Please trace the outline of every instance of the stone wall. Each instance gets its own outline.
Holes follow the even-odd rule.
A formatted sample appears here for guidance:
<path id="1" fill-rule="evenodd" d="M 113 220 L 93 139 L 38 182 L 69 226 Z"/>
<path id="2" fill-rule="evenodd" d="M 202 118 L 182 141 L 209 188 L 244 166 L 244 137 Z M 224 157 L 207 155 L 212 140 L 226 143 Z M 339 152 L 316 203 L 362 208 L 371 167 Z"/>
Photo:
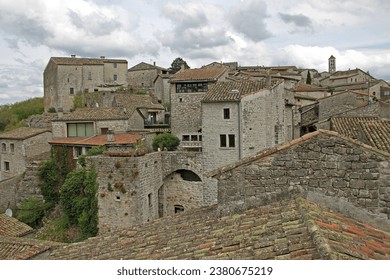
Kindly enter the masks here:
<path id="1" fill-rule="evenodd" d="M 171 133 L 177 136 L 181 139 L 183 134 L 194 133 L 198 132 L 202 128 L 201 111 L 201 101 L 205 93 L 176 93 L 174 89 L 171 88 Z M 174 83 L 172 87 L 176 86 Z"/>
<path id="2" fill-rule="evenodd" d="M 358 209 L 363 209 L 381 219 L 390 220 L 390 155 L 377 151 L 370 147 L 337 135 L 337 133 L 318 131 L 307 135 L 274 149 L 264 151 L 261 155 L 244 160 L 240 163 L 211 173 L 218 181 L 218 202 L 225 211 L 239 207 L 247 208 L 252 206 L 266 203 L 277 198 L 295 193 L 317 193 L 336 201 L 342 199 L 345 205 L 349 204 Z"/>
<path id="3" fill-rule="evenodd" d="M 319 113 L 318 120 L 321 121 L 325 120 L 332 116 L 342 113 L 351 109 L 357 108 L 369 104 L 366 96 L 353 93 L 349 92 L 342 92 L 344 93 L 335 94 L 319 100 Z"/>
<path id="4" fill-rule="evenodd" d="M 98 214 L 100 231 L 104 231 L 111 227 L 126 227 L 143 223 L 158 218 L 158 190 L 162 185 L 161 162 L 161 157 L 160 153 L 152 153 L 141 157 L 111 157 L 102 155 L 89 158 L 89 161 L 94 164 L 98 175 L 97 181 L 99 185 L 98 194 L 99 211 Z"/>
<path id="5" fill-rule="evenodd" d="M 0 181 L 0 212 L 3 213 L 9 206 L 12 210 L 16 208 L 17 201 L 16 192 L 17 187 L 23 176 L 24 175 L 20 175 L 3 181 Z"/>

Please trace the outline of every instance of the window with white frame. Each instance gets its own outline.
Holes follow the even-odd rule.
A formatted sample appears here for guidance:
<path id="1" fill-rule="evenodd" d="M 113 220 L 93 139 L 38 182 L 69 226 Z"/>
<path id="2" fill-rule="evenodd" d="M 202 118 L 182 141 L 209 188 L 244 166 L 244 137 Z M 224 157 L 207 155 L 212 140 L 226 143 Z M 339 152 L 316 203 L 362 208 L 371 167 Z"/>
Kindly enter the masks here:
<path id="1" fill-rule="evenodd" d="M 234 148 L 235 146 L 235 136 L 234 134 L 230 134 L 226 135 L 225 134 L 221 134 L 220 137 L 220 146 L 221 148 L 225 148 L 229 147 L 230 148 Z"/>
<path id="2" fill-rule="evenodd" d="M 93 124 L 92 122 L 90 123 L 68 123 L 67 126 L 67 136 L 70 137 L 78 137 L 93 136 L 94 132 L 93 128 Z"/>

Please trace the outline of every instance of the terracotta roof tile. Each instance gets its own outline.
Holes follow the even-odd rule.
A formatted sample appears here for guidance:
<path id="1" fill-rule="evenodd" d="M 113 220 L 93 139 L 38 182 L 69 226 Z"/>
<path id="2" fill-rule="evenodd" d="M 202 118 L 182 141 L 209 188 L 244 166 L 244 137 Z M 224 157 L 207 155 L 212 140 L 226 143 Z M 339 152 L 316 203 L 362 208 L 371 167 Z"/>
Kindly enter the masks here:
<path id="1" fill-rule="evenodd" d="M 47 258 L 52 259 L 300 259 L 390 259 L 390 234 L 377 229 L 321 207 L 302 198 L 298 197 L 280 201 L 226 216 L 219 216 L 216 206 L 193 210 L 124 230 L 112 231 L 79 243 L 70 244 L 60 248 L 54 248 Z"/>
<path id="2" fill-rule="evenodd" d="M 123 133 L 119 134 L 115 134 L 115 141 L 109 142 L 107 140 L 107 135 L 101 135 L 89 137 L 80 137 L 68 138 L 54 139 L 49 141 L 50 144 L 65 145 L 75 145 L 92 146 L 115 145 L 127 145 L 136 144 L 137 140 L 142 138 L 142 135 L 136 134 L 130 134 Z"/>
<path id="3" fill-rule="evenodd" d="M 10 131 L 0 134 L 0 139 L 9 139 L 22 140 L 30 138 L 43 133 L 46 132 L 50 132 L 50 130 L 45 128 L 37 128 L 25 127 L 21 127 Z"/>
<path id="4" fill-rule="evenodd" d="M 0 214 L 0 236 L 6 236 L 21 237 L 33 232 L 33 228 L 27 225 L 12 217 L 10 217 L 4 214 Z"/>
<path id="5" fill-rule="evenodd" d="M 51 248 L 61 246 L 64 244 L 54 242 L 38 240 L 30 238 L 8 237 L 4 236 L 0 236 L 0 260 L 25 260 L 30 259 L 38 255 L 47 251 Z"/>
<path id="6" fill-rule="evenodd" d="M 365 143 L 376 148 L 390 153 L 390 121 L 382 121 L 375 117 L 335 117 L 331 119 L 331 128 L 336 131 L 343 135 L 347 136 Z"/>
<path id="7" fill-rule="evenodd" d="M 172 80 L 171 78 L 171 82 L 188 81 L 215 81 L 221 76 L 228 70 L 228 67 L 217 67 L 213 68 L 206 68 L 188 69 L 178 72 Z"/>
<path id="8" fill-rule="evenodd" d="M 243 97 L 250 94 L 262 91 L 267 87 L 264 79 L 262 80 L 254 80 L 238 81 L 234 81 L 218 82 L 210 86 L 209 90 L 208 90 L 203 99 L 202 102 L 208 102 L 231 101 L 238 101 Z"/>

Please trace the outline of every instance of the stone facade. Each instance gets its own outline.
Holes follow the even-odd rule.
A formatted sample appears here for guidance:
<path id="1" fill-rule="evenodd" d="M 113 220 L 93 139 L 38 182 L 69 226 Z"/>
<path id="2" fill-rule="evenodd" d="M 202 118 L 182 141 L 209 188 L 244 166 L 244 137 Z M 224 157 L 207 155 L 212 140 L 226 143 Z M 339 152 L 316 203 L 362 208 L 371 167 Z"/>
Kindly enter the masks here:
<path id="1" fill-rule="evenodd" d="M 218 81 L 224 81 L 228 74 L 228 68 L 224 67 L 218 67 L 216 68 L 211 68 L 189 69 L 180 71 L 175 78 L 170 81 L 171 85 L 170 89 L 171 97 L 171 132 L 182 140 L 184 134 L 196 134 L 202 129 L 201 108 L 201 101 L 210 85 Z M 180 92 L 177 91 L 177 85 L 202 85 L 203 89 L 195 91 L 191 89 L 183 90 Z"/>
<path id="2" fill-rule="evenodd" d="M 95 166 L 98 176 L 97 180 L 99 185 L 98 195 L 99 203 L 99 230 L 103 232 L 113 227 L 128 227 L 132 225 L 147 223 L 160 217 L 172 215 L 176 212 L 185 211 L 203 206 L 203 199 L 204 187 L 202 177 L 201 157 L 192 152 L 190 157 L 187 153 L 179 152 L 155 152 L 139 157 L 112 157 L 104 155 L 89 158 L 91 164 Z"/>
<path id="3" fill-rule="evenodd" d="M 283 143 L 286 135 L 285 130 L 285 112 L 284 89 L 284 83 L 282 82 L 271 88 L 265 88 L 254 93 L 244 95 L 236 101 L 222 100 L 211 101 L 205 99 L 202 103 L 202 150 L 204 158 L 204 170 L 211 170 L 219 167 L 239 160 L 267 148 Z M 225 146 L 220 143 L 221 134 L 226 141 Z"/>
<path id="4" fill-rule="evenodd" d="M 256 156 L 244 160 L 234 165 L 225 167 L 209 174 L 218 179 L 218 203 L 223 211 L 228 211 L 237 207 L 250 207 L 263 204 L 275 199 L 297 192 L 305 193 L 318 199 L 325 197 L 335 202 L 342 200 L 343 208 L 356 212 L 348 213 L 351 217 L 355 215 L 361 216 L 356 209 L 362 209 L 376 219 L 383 219 L 388 221 L 390 217 L 390 155 L 363 144 L 340 136 L 336 133 L 327 131 L 317 131 L 273 149 L 267 150 Z"/>
<path id="5" fill-rule="evenodd" d="M 45 129 L 36 129 L 23 127 L 0 135 L 0 181 L 5 180 L 24 173 L 29 162 L 35 158 L 50 151 L 50 146 L 47 141 L 52 138 L 52 133 Z"/>
<path id="6" fill-rule="evenodd" d="M 113 90 L 120 86 L 127 86 L 127 60 L 107 59 L 103 57 L 99 59 L 91 58 L 77 58 L 73 56 L 68 58 L 64 57 L 52 57 L 49 61 L 44 71 L 44 101 L 45 113 L 51 108 L 58 110 L 62 110 L 68 113 L 73 107 L 73 99 L 76 94 L 89 92 Z"/>

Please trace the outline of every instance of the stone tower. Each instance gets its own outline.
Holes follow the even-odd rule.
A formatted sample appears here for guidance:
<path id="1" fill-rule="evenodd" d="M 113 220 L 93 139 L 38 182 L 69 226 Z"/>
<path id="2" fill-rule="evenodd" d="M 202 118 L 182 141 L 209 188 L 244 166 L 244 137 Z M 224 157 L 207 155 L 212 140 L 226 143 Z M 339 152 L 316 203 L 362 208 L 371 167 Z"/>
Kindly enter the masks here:
<path id="1" fill-rule="evenodd" d="M 328 60 L 328 71 L 331 75 L 332 74 L 336 72 L 336 58 L 332 55 L 331 55 Z"/>

